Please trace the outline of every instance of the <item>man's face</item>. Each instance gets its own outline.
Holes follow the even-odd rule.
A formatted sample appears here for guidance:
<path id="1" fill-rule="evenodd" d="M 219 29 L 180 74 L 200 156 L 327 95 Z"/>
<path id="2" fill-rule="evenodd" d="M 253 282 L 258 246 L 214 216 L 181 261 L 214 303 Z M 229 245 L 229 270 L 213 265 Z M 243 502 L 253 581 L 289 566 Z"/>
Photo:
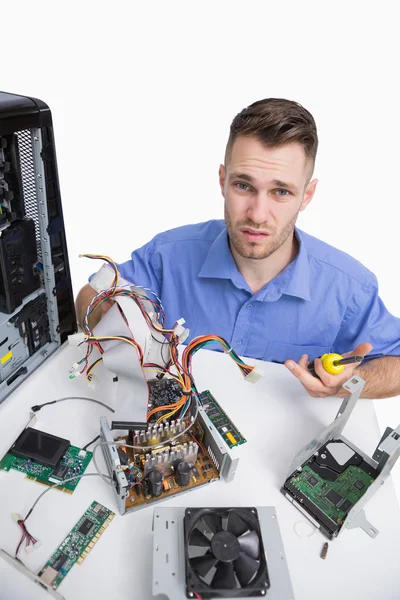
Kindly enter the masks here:
<path id="1" fill-rule="evenodd" d="M 266 147 L 254 137 L 240 136 L 234 142 L 228 164 L 220 167 L 219 175 L 222 193 L 225 199 L 225 219 L 231 246 L 240 256 L 250 259 L 264 259 L 272 254 L 292 235 L 299 211 L 303 210 L 312 199 L 318 180 L 309 181 L 312 167 L 301 145 L 297 143 L 292 143 L 275 148 Z"/>

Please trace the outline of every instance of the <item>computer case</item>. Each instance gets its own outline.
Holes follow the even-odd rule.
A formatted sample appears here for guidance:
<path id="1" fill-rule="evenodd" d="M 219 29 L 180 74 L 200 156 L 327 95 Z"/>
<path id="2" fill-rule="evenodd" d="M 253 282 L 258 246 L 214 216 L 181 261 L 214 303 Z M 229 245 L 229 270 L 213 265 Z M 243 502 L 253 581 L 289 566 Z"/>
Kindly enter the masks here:
<path id="1" fill-rule="evenodd" d="M 0 398 L 1 402 L 76 330 L 76 320 L 59 185 L 52 118 L 49 107 L 42 101 L 34 98 L 0 92 Z"/>

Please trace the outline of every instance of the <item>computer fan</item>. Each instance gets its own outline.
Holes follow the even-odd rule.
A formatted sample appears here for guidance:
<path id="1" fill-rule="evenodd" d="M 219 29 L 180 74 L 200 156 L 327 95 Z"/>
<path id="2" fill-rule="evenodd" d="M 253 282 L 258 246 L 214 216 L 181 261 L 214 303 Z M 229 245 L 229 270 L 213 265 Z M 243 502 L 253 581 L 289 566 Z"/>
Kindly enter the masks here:
<path id="1" fill-rule="evenodd" d="M 278 516 L 274 507 L 230 508 L 200 508 L 164 507 L 154 509 L 153 530 L 153 562 L 152 593 L 165 599 L 172 600 L 223 598 L 233 600 L 237 598 L 257 596 L 266 597 L 270 600 L 295 600 L 279 526 Z M 233 582 L 230 571 L 234 573 L 235 587 L 228 588 L 226 583 Z M 236 547 L 236 555 L 232 550 Z"/>
<path id="2" fill-rule="evenodd" d="M 204 598 L 233 598 L 260 596 L 265 595 L 270 584 L 257 510 L 253 508 L 213 508 L 209 509 L 186 509 L 184 520 L 186 571 L 186 585 L 188 594 L 197 594 Z"/>

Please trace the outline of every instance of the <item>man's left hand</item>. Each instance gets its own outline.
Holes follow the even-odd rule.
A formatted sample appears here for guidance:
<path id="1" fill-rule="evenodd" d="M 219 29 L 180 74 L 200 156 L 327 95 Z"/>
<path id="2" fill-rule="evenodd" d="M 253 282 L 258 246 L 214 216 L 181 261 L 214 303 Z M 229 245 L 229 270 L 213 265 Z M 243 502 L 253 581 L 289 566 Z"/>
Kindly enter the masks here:
<path id="1" fill-rule="evenodd" d="M 332 396 L 342 396 L 342 385 L 354 374 L 355 370 L 360 363 L 348 364 L 341 373 L 334 375 L 330 374 L 324 369 L 320 358 L 314 359 L 314 368 L 319 378 L 313 376 L 307 369 L 308 362 L 308 355 L 303 355 L 298 363 L 288 359 L 284 364 L 301 382 L 307 391 L 311 396 L 320 398 Z M 372 349 L 372 345 L 368 343 L 364 343 L 358 345 L 353 351 L 343 354 L 343 357 L 354 356 L 366 356 Z"/>

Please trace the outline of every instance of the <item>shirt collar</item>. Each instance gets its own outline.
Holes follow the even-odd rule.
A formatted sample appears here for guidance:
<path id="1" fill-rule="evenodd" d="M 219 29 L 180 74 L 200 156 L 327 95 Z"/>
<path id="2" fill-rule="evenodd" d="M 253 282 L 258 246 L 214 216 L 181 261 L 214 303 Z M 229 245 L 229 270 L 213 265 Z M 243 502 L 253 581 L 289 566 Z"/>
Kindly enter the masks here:
<path id="1" fill-rule="evenodd" d="M 303 236 L 301 231 L 295 228 L 295 233 L 299 243 L 299 251 L 294 261 L 287 267 L 275 278 L 264 287 L 258 294 L 260 299 L 265 299 L 268 295 L 262 292 L 272 284 L 274 288 L 279 289 L 280 295 L 285 294 L 301 298 L 305 300 L 311 300 L 310 291 L 310 273 L 309 268 L 308 255 Z M 238 270 L 229 247 L 227 231 L 225 227 L 212 244 L 197 277 L 206 278 L 230 279 L 236 287 L 251 291 L 246 281 Z"/>

